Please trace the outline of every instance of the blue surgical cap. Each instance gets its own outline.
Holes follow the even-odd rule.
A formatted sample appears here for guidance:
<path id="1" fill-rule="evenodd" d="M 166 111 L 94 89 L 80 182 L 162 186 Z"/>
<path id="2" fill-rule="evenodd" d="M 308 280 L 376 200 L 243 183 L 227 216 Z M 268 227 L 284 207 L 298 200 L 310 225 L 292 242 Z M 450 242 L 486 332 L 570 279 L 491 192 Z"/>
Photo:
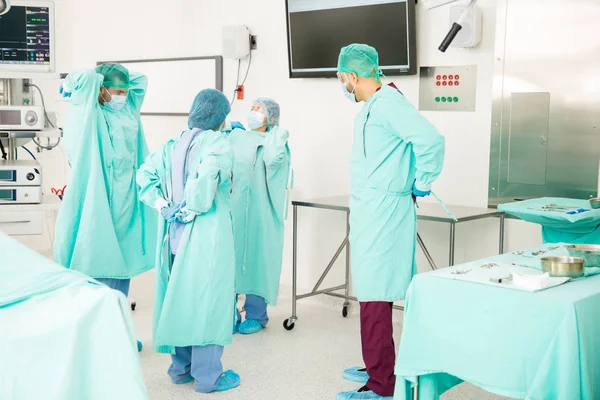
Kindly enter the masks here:
<path id="1" fill-rule="evenodd" d="M 231 110 L 229 102 L 225 95 L 220 91 L 213 89 L 204 89 L 196 97 L 191 108 L 188 123 L 189 129 L 198 128 L 204 130 L 218 130 L 226 119 Z"/>
<path id="2" fill-rule="evenodd" d="M 267 122 L 267 130 L 270 130 L 275 127 L 279 125 L 280 115 L 280 109 L 279 104 L 275 101 L 271 99 L 267 98 L 259 98 L 255 100 L 255 103 L 262 105 L 265 110 L 266 114 Z"/>

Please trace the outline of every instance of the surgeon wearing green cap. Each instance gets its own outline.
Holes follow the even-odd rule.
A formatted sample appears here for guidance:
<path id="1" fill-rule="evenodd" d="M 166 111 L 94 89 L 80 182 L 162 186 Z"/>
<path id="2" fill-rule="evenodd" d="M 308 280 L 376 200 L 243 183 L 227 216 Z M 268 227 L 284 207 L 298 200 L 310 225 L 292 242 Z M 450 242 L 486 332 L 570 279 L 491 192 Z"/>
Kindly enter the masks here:
<path id="1" fill-rule="evenodd" d="M 338 76 L 345 96 L 353 102 L 363 102 L 364 106 L 356 118 L 350 168 L 351 181 L 350 224 L 351 267 L 355 290 L 360 306 L 361 341 L 364 367 L 349 368 L 342 373 L 346 379 L 364 384 L 358 391 L 338 393 L 337 399 L 391 399 L 394 393 L 395 379 L 394 373 L 395 355 L 392 321 L 392 306 L 394 301 L 404 300 L 410 282 L 416 271 L 415 257 L 417 225 L 416 221 L 415 198 L 430 195 L 432 184 L 442 171 L 446 143 L 434 126 L 428 122 L 397 88 L 394 84 L 382 85 L 378 53 L 373 47 L 362 44 L 353 44 L 342 49 L 338 60 Z"/>
<path id="2" fill-rule="evenodd" d="M 92 70 L 77 70 L 68 75 L 61 86 L 61 94 L 70 101 L 71 107 L 63 132 L 67 158 L 72 170 L 63 201 L 56 223 L 54 254 L 55 260 L 68 268 L 82 272 L 102 282 L 127 296 L 131 279 L 153 267 L 156 244 L 156 212 L 140 202 L 136 189 L 135 174 L 148 153 L 147 147 L 140 119 L 140 113 L 147 86 L 147 78 L 143 75 L 129 72 L 124 66 L 117 64 L 103 64 Z"/>

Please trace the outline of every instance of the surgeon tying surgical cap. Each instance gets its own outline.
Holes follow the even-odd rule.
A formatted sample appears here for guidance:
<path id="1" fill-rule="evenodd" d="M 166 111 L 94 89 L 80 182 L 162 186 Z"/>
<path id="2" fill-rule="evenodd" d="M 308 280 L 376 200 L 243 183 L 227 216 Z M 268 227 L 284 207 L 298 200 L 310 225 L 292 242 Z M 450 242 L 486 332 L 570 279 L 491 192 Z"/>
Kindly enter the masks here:
<path id="1" fill-rule="evenodd" d="M 56 261 L 67 267 L 84 273 L 127 295 L 129 290 L 130 279 L 152 268 L 156 244 L 156 212 L 140 202 L 136 191 L 135 173 L 148 153 L 139 113 L 144 100 L 148 80 L 143 74 L 131 73 L 120 64 L 103 64 L 92 70 L 75 70 L 67 76 L 62 87 L 62 94 L 69 99 L 71 106 L 64 129 L 64 138 L 67 155 L 72 172 L 56 224 L 54 255 Z"/>
<path id="2" fill-rule="evenodd" d="M 205 89 L 197 95 L 190 110 L 188 129 L 169 141 L 157 152 L 149 156 L 136 175 L 142 201 L 162 212 L 157 233 L 162 246 L 156 254 L 155 311 L 153 326 L 153 344 L 156 351 L 171 354 L 172 363 L 168 373 L 174 385 L 195 381 L 195 391 L 206 393 L 232 389 L 240 385 L 240 376 L 231 370 L 224 372 L 221 361 L 224 346 L 231 343 L 233 321 L 235 264 L 233 231 L 230 210 L 233 156 L 229 138 L 220 131 L 230 111 L 230 105 L 225 95 L 215 89 Z"/>
<path id="3" fill-rule="evenodd" d="M 249 131 L 238 129 L 233 130 L 230 135 L 234 153 L 232 212 L 234 223 L 236 262 L 236 287 L 238 294 L 246 294 L 245 306 L 246 318 L 242 323 L 239 312 L 235 329 L 244 334 L 253 334 L 263 329 L 268 324 L 267 304 L 276 305 L 280 279 L 284 238 L 284 222 L 291 163 L 288 141 L 289 132 L 279 127 L 280 107 L 273 99 L 259 98 L 254 103 L 248 117 Z"/>

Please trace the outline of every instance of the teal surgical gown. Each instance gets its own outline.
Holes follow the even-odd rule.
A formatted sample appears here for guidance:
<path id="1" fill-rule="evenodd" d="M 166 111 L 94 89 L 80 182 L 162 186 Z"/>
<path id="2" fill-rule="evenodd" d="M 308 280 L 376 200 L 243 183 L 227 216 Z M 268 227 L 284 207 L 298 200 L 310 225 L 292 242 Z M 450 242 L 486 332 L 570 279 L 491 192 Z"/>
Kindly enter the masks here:
<path id="1" fill-rule="evenodd" d="M 250 294 L 263 297 L 268 304 L 276 305 L 281 272 L 284 237 L 284 223 L 287 197 L 288 179 L 290 175 L 290 151 L 287 143 L 289 135 L 287 131 L 280 128 L 275 128 L 269 132 L 265 133 L 237 129 L 230 133 L 234 154 L 232 205 L 235 239 L 236 269 L 236 286 L 238 294 Z"/>
<path id="2" fill-rule="evenodd" d="M 64 130 L 65 147 L 72 172 L 56 223 L 54 253 L 57 263 L 95 278 L 129 279 L 153 268 L 156 238 L 156 212 L 139 201 L 135 180 L 135 173 L 147 155 L 147 148 L 140 120 L 140 112 L 147 85 L 147 77 L 133 73 L 126 106 L 120 111 L 112 111 L 98 104 L 98 96 L 104 77 L 92 70 L 78 70 L 68 75 L 65 82 L 72 89 L 71 108 Z"/>
<path id="3" fill-rule="evenodd" d="M 224 133 L 210 131 L 204 131 L 195 138 L 190 146 L 197 146 L 198 150 L 194 161 L 186 167 L 188 174 L 184 192 L 185 207 L 196 215 L 192 222 L 185 225 L 173 265 L 167 223 L 162 217 L 158 218 L 158 247 L 156 255 L 156 269 L 153 332 L 153 344 L 156 351 L 174 354 L 174 347 L 213 345 L 226 345 L 231 343 L 233 322 L 235 265 L 234 244 L 230 203 L 233 154 L 229 140 Z M 172 193 L 171 170 L 173 151 L 181 135 L 165 144 L 160 151 L 151 155 L 137 173 L 137 181 L 140 188 L 140 197 L 144 203 L 154 206 L 165 200 L 172 206 Z"/>
<path id="4" fill-rule="evenodd" d="M 415 207 L 411 194 L 414 181 L 430 185 L 441 173 L 445 149 L 445 140 L 438 132 L 398 90 L 384 85 L 379 91 L 372 95 L 356 119 L 351 161 L 350 236 L 352 277 L 358 301 L 395 301 L 404 299 L 410 282 L 416 271 L 415 257 L 417 228 Z"/>

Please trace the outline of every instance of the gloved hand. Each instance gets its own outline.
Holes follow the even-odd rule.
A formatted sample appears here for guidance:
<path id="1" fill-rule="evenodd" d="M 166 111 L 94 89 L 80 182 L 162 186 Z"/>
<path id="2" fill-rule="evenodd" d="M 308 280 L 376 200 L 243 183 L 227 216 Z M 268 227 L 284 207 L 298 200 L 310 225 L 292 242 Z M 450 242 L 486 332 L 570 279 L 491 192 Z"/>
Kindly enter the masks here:
<path id="1" fill-rule="evenodd" d="M 231 128 L 234 129 L 240 129 L 245 131 L 246 130 L 242 123 L 241 123 L 237 121 L 233 121 L 232 123 L 231 121 Z"/>
<path id="2" fill-rule="evenodd" d="M 166 206 L 162 208 L 161 208 L 160 212 L 164 219 L 170 223 L 175 219 L 176 214 L 180 211 L 181 207 L 181 205 L 176 205 L 172 206 Z"/>
<path id="3" fill-rule="evenodd" d="M 65 88 L 64 83 L 61 83 L 61 85 L 59 89 L 59 93 L 62 97 L 67 98 L 71 97 L 71 92 L 70 92 Z"/>
<path id="4" fill-rule="evenodd" d="M 173 217 L 174 221 L 183 224 L 187 224 L 193 221 L 196 216 L 197 215 L 186 208 L 185 206 L 180 209 L 177 212 Z"/>
<path id="5" fill-rule="evenodd" d="M 412 194 L 416 197 L 425 197 L 430 195 L 431 193 L 431 186 L 429 185 L 421 184 L 415 181 L 413 185 Z"/>

